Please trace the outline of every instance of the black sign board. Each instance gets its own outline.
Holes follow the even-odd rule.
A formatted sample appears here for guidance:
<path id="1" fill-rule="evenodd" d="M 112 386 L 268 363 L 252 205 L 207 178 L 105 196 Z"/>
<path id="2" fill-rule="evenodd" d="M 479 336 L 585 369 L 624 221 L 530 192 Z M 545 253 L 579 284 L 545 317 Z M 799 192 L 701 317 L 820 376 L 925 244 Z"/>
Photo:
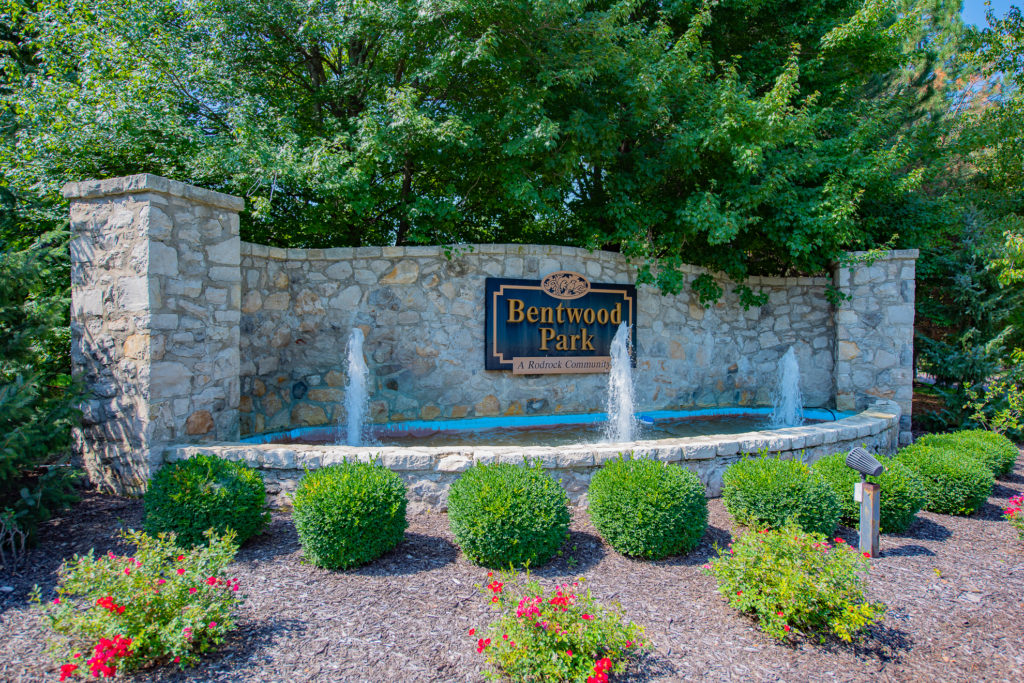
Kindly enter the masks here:
<path id="1" fill-rule="evenodd" d="M 487 370 L 511 370 L 516 374 L 585 373 L 608 372 L 610 368 L 610 351 L 612 340 L 621 323 L 629 325 L 632 365 L 636 365 L 636 287 L 628 284 L 591 283 L 578 272 L 560 271 L 539 280 L 486 278 L 485 366 Z"/>

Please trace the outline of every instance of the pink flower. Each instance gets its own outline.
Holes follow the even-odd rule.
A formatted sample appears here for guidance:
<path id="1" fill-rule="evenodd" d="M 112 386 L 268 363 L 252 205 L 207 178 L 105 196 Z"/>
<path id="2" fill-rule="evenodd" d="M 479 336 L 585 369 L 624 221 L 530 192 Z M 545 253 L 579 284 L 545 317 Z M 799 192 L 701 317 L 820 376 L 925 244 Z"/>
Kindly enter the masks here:
<path id="1" fill-rule="evenodd" d="M 176 571 L 178 575 L 184 575 L 185 571 L 184 568 L 178 568 Z"/>
<path id="2" fill-rule="evenodd" d="M 593 615 L 587 614 L 583 614 L 582 617 L 582 619 L 587 620 L 591 620 L 593 619 Z"/>
<path id="3" fill-rule="evenodd" d="M 157 585 L 162 585 L 166 583 L 166 580 L 162 578 L 161 578 L 157 580 Z"/>
<path id="4" fill-rule="evenodd" d="M 172 661 L 174 663 L 179 663 L 180 661 L 180 656 L 176 656 Z"/>
<path id="5" fill-rule="evenodd" d="M 208 628 L 212 629 L 216 628 L 217 624 L 216 622 L 212 621 L 211 621 L 208 626 Z"/>
<path id="6" fill-rule="evenodd" d="M 61 602 L 60 598 L 54 598 L 53 603 L 54 604 L 56 605 L 61 603 Z"/>
<path id="7" fill-rule="evenodd" d="M 189 593 L 191 594 L 195 594 L 197 592 L 197 588 L 193 587 L 189 589 Z"/>

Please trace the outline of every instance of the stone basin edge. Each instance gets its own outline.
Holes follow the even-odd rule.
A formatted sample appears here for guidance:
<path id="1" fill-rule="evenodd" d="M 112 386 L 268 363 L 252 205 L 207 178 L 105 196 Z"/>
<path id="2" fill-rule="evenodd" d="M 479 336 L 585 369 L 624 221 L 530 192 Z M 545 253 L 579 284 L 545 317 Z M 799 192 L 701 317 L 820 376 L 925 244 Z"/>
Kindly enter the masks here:
<path id="1" fill-rule="evenodd" d="M 620 443 L 573 446 L 492 447 L 488 446 L 435 447 L 406 447 L 282 444 L 250 444 L 221 442 L 167 446 L 163 451 L 163 462 L 174 462 L 207 452 L 232 461 L 242 461 L 263 473 L 271 505 L 289 506 L 289 495 L 305 471 L 346 461 L 379 462 L 400 475 L 407 484 L 411 512 L 446 509 L 447 489 L 460 473 L 477 464 L 504 463 L 521 464 L 525 459 L 541 461 L 542 466 L 561 479 L 573 504 L 586 505 L 586 491 L 591 474 L 606 462 L 623 454 L 680 464 L 695 472 L 704 484 L 708 497 L 719 497 L 725 469 L 740 458 L 764 452 L 786 458 L 798 457 L 809 463 L 829 454 L 862 445 L 877 453 L 892 454 L 898 446 L 900 408 L 895 402 L 882 400 L 855 415 L 830 422 L 773 430 Z"/>

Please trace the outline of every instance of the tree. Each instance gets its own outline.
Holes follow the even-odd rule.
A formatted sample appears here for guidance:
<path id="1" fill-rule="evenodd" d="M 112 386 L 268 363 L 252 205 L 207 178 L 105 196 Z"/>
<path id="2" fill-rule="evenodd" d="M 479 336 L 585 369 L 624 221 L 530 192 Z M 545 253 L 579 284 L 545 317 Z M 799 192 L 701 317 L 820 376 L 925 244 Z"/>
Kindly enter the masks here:
<path id="1" fill-rule="evenodd" d="M 7 0 L 34 55 L 33 68 L 9 68 L 10 103 L 19 125 L 3 156 L 5 185 L 51 193 L 67 179 L 151 171 L 248 197 L 242 236 L 255 241 L 296 246 L 514 241 L 552 242 L 621 250 L 641 264 L 641 277 L 674 292 L 683 284 L 677 265 L 689 261 L 722 270 L 738 281 L 751 273 L 820 272 L 844 249 L 877 246 L 893 236 L 892 209 L 911 203 L 923 180 L 915 137 L 922 90 L 905 73 L 921 56 L 913 44 L 923 24 L 894 0 L 612 2 L 388 1 L 206 0 L 183 4 L 172 0 L 40 0 L 34 7 Z M 718 295 L 708 278 L 696 285 L 706 300 Z"/>

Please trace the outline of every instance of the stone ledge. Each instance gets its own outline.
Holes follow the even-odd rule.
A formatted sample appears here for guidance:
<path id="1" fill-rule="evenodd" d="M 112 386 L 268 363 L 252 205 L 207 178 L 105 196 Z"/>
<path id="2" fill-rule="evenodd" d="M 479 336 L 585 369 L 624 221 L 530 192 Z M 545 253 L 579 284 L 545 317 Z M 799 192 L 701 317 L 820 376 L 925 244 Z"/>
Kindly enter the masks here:
<path id="1" fill-rule="evenodd" d="M 237 212 L 243 211 L 245 203 L 242 198 L 198 187 L 152 174 L 147 173 L 102 180 L 91 180 L 67 183 L 62 189 L 62 195 L 68 200 L 99 198 L 103 197 L 150 192 L 182 198 L 197 203 Z"/>
<path id="2" fill-rule="evenodd" d="M 772 454 L 813 461 L 825 455 L 865 444 L 878 451 L 891 452 L 898 444 L 899 406 L 882 400 L 859 414 L 832 422 L 775 430 L 616 444 L 594 444 L 582 447 L 508 447 L 474 446 L 415 448 L 373 446 L 252 444 L 224 443 L 172 446 L 163 451 L 164 462 L 171 462 L 188 458 L 200 453 L 213 453 L 231 460 L 243 461 L 263 471 L 268 481 L 297 480 L 305 471 L 345 461 L 379 462 L 402 475 L 409 482 L 445 480 L 449 483 L 428 486 L 431 498 L 420 500 L 419 487 L 409 486 L 410 502 L 427 505 L 444 505 L 448 484 L 460 473 L 474 465 L 498 463 L 521 464 L 525 458 L 540 460 L 544 468 L 563 478 L 571 474 L 574 483 L 566 486 L 581 498 L 586 489 L 578 479 L 587 479 L 601 465 L 622 455 L 633 458 L 646 457 L 669 463 L 677 463 L 698 473 L 710 496 L 720 495 L 722 474 L 728 466 L 740 458 L 764 450 Z"/>

